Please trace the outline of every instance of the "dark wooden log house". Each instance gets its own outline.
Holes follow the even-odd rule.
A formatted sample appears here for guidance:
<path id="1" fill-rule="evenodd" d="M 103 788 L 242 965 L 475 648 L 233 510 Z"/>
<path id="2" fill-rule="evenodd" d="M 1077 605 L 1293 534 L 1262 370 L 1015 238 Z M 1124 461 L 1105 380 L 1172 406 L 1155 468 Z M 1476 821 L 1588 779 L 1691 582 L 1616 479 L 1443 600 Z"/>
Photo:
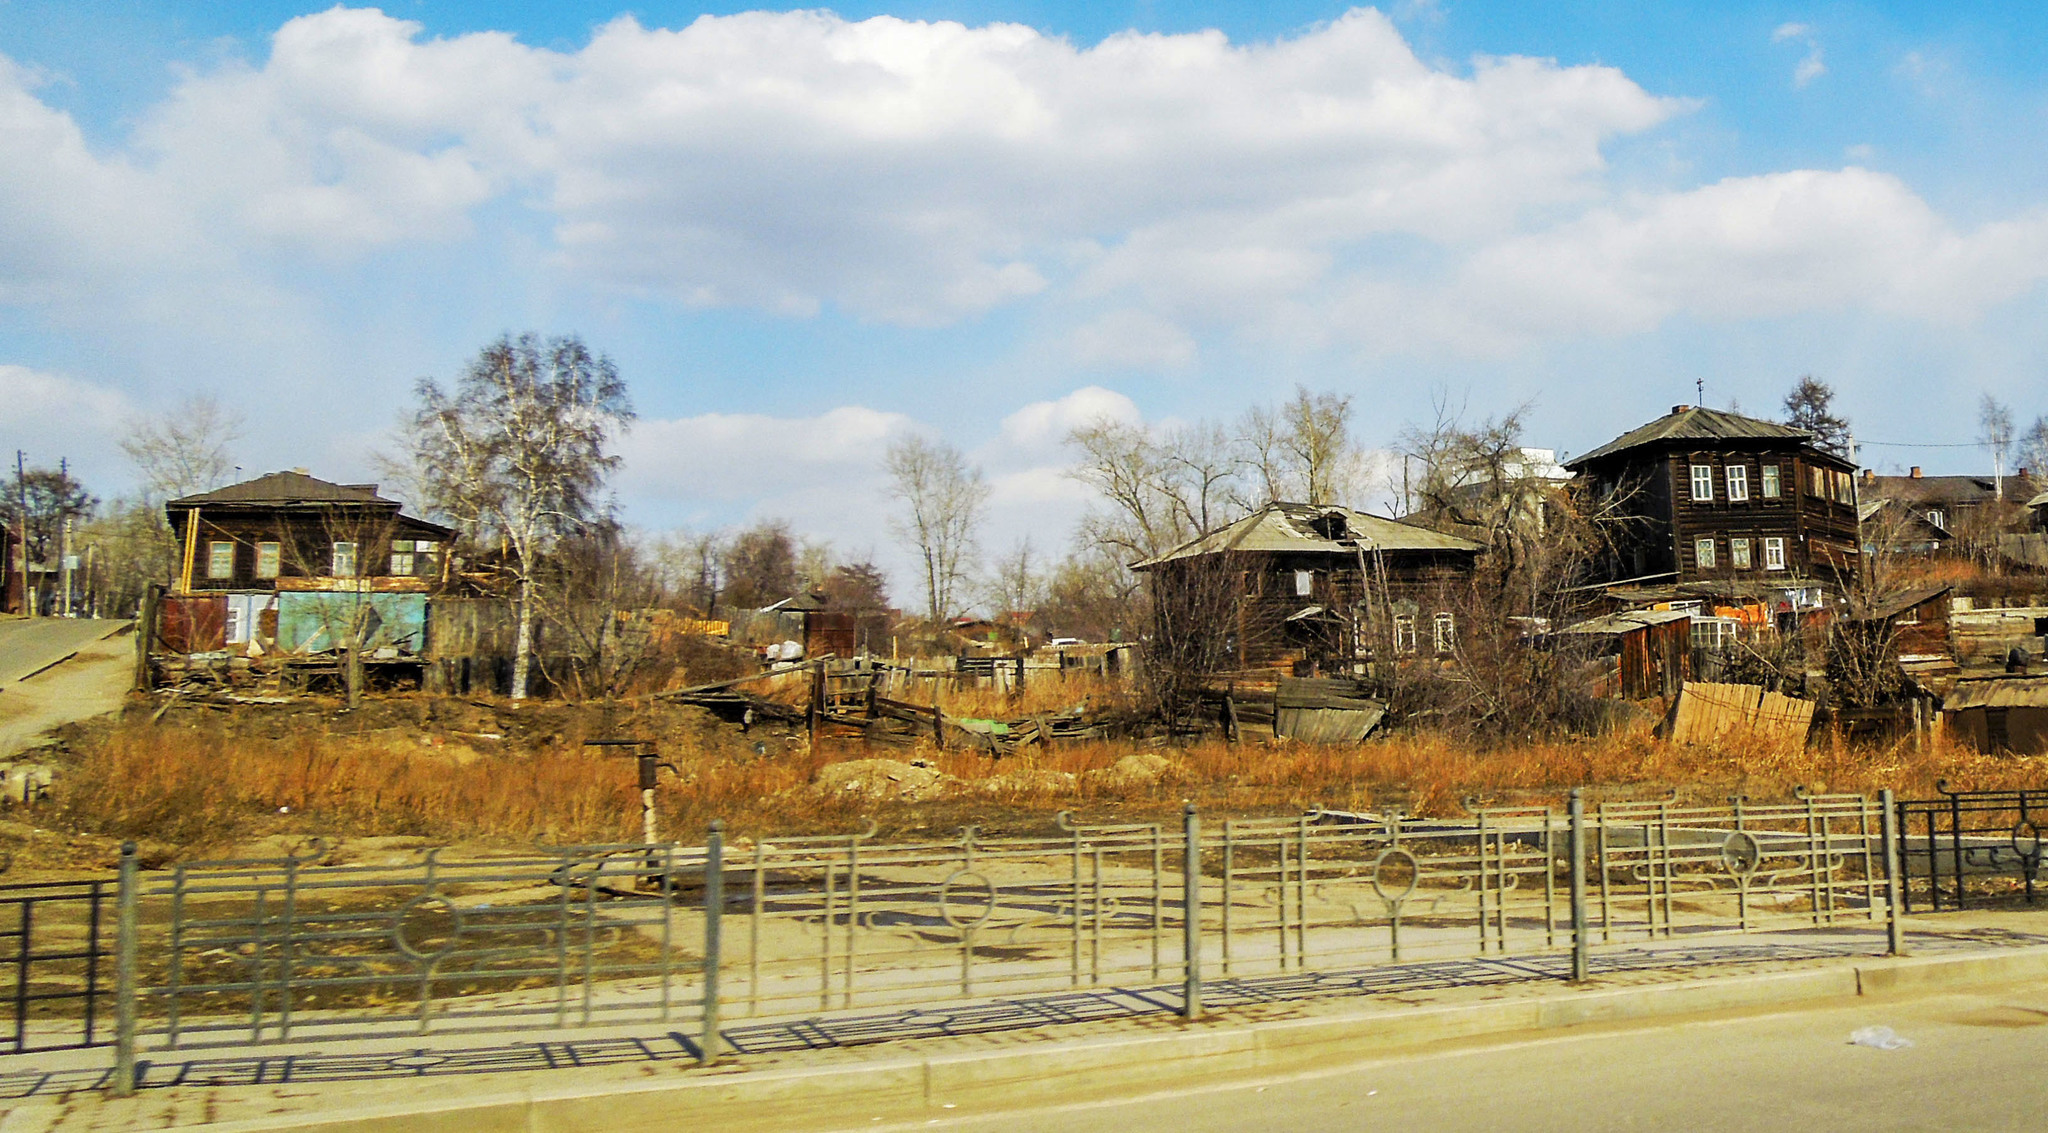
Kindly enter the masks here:
<path id="1" fill-rule="evenodd" d="M 1645 584 L 1701 584 L 1733 594 L 1822 586 L 1840 594 L 1858 572 L 1860 549 L 1854 470 L 1852 463 L 1814 446 L 1810 432 L 1785 425 L 1696 406 L 1675 406 L 1671 413 L 1567 462 L 1585 507 L 1607 523 L 1610 551 L 1597 566 L 1601 582 Z"/>
<path id="2" fill-rule="evenodd" d="M 378 496 L 375 484 L 335 484 L 295 470 L 275 473 L 213 491 L 168 501 L 165 512 L 181 550 L 177 592 L 290 589 L 290 579 L 411 580 L 393 588 L 426 590 L 442 576 L 451 528 L 403 514 L 400 502 Z"/>
<path id="3" fill-rule="evenodd" d="M 1447 658 L 1454 654 L 1466 611 L 1464 597 L 1481 545 L 1461 538 L 1340 507 L 1274 502 L 1242 519 L 1131 567 L 1149 576 L 1158 635 L 1202 635 L 1216 640 L 1212 663 L 1219 670 L 1284 669 L 1297 675 L 1340 674 L 1372 661 Z"/>

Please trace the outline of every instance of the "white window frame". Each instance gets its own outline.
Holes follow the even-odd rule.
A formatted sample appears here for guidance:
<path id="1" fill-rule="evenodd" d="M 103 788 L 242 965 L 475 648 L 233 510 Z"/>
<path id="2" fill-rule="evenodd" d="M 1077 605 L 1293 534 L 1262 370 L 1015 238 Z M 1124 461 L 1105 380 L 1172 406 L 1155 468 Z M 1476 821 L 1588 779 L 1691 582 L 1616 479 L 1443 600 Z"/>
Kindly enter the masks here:
<path id="1" fill-rule="evenodd" d="M 1738 623 L 1733 619 L 1714 617 L 1693 618 L 1690 627 L 1690 644 L 1695 649 L 1719 651 L 1738 639 Z"/>
<path id="2" fill-rule="evenodd" d="M 1749 491 L 1748 470 L 1746 465 L 1733 465 L 1725 468 L 1728 498 L 1730 502 L 1747 502 L 1750 497 Z"/>
<path id="3" fill-rule="evenodd" d="M 234 572 L 234 543 L 230 540 L 214 540 L 208 542 L 207 578 L 215 580 L 232 579 Z"/>
<path id="4" fill-rule="evenodd" d="M 1782 536 L 1763 538 L 1764 569 L 1768 571 L 1781 571 L 1786 570 L 1785 540 Z"/>
<path id="5" fill-rule="evenodd" d="M 1301 597 L 1313 596 L 1313 572 L 1308 570 L 1296 570 L 1294 574 L 1295 578 L 1295 595 Z"/>
<path id="6" fill-rule="evenodd" d="M 1782 491 L 1781 487 L 1780 466 L 1775 464 L 1762 465 L 1760 470 L 1761 490 L 1761 497 L 1767 499 L 1776 499 L 1781 498 Z"/>
<path id="7" fill-rule="evenodd" d="M 1944 530 L 1948 529 L 1947 517 L 1945 509 L 1939 508 L 1931 508 L 1926 513 L 1926 518 L 1931 524 Z"/>
<path id="8" fill-rule="evenodd" d="M 249 609 L 245 602 L 235 600 L 240 596 L 231 596 L 226 608 L 223 635 L 224 642 L 229 645 L 246 645 L 250 636 L 248 623 Z"/>
<path id="9" fill-rule="evenodd" d="M 1717 569 L 1717 558 L 1715 540 L 1711 537 L 1695 539 L 1695 548 L 1696 566 L 1698 570 L 1705 571 Z"/>
<path id="10" fill-rule="evenodd" d="M 261 541 L 256 544 L 255 577 L 259 579 L 277 579 L 281 573 L 281 543 L 274 541 Z"/>
<path id="11" fill-rule="evenodd" d="M 1713 498 L 1713 469 L 1711 465 L 1692 464 L 1690 468 L 1691 476 L 1691 499 L 1695 502 L 1711 502 Z"/>
<path id="12" fill-rule="evenodd" d="M 358 544 L 351 541 L 337 541 L 331 544 L 330 576 L 337 578 L 350 578 L 357 577 L 358 557 Z"/>
<path id="13" fill-rule="evenodd" d="M 1410 654 L 1417 652 L 1418 646 L 1417 632 L 1414 614 L 1394 614 L 1393 621 L 1394 646 L 1397 653 Z"/>
<path id="14" fill-rule="evenodd" d="M 395 577 L 411 577 L 416 573 L 415 567 L 416 560 L 413 540 L 394 540 L 391 544 L 391 550 L 388 575 Z"/>
<path id="15" fill-rule="evenodd" d="M 1456 625 L 1454 615 L 1447 611 L 1438 611 L 1433 618 L 1433 640 L 1435 651 L 1440 654 L 1453 652 L 1456 647 Z"/>
<path id="16" fill-rule="evenodd" d="M 1729 539 L 1731 569 L 1738 570 L 1745 570 L 1752 569 L 1753 561 L 1751 551 L 1751 541 L 1748 537 Z"/>

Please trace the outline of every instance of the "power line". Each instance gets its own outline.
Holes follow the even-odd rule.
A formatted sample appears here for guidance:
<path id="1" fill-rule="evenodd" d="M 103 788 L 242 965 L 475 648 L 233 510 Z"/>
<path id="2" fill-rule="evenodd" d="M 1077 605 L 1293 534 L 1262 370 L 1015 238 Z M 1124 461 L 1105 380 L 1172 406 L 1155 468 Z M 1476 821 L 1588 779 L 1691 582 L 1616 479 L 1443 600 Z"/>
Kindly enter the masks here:
<path id="1" fill-rule="evenodd" d="M 1867 440 L 1858 437 L 1855 443 L 1859 446 L 1898 447 L 1907 448 L 1977 448 L 1990 447 L 1989 442 L 1941 443 L 1888 442 Z"/>

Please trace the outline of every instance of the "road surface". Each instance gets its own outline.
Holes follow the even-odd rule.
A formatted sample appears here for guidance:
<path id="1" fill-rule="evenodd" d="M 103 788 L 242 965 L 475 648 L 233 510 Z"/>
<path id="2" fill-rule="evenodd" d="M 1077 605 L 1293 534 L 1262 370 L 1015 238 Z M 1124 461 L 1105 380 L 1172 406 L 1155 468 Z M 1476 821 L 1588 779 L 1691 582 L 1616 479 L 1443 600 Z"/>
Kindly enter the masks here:
<path id="1" fill-rule="evenodd" d="M 46 731 L 59 725 L 118 710 L 133 680 L 134 644 L 130 635 L 109 636 L 128 624 L 120 621 L 53 619 L 0 621 L 0 760 L 8 759 L 37 742 Z"/>
<path id="2" fill-rule="evenodd" d="M 115 619 L 0 618 L 0 688 L 11 685 L 36 671 L 61 660 L 91 643 L 107 637 L 131 623 Z"/>
<path id="3" fill-rule="evenodd" d="M 1371 1061 L 1284 1079 L 1227 1083 L 1118 1101 L 1002 1113 L 983 1111 L 896 1126 L 847 1114 L 818 1128 L 947 1130 L 953 1133 L 1107 1133 L 1275 1130 L 1302 1133 L 1389 1129 L 1443 1133 L 1459 1130 L 1799 1130 L 2012 1130 L 2048 1128 L 2048 983 L 1990 992 L 1854 1004 L 1773 1015 L 1704 1019 L 1644 1027 L 1591 1029 L 1502 1044 L 1478 1044 Z M 1851 1033 L 1866 1026 L 1888 1026 L 1914 1045 L 1890 1051 L 1851 1044 Z"/>

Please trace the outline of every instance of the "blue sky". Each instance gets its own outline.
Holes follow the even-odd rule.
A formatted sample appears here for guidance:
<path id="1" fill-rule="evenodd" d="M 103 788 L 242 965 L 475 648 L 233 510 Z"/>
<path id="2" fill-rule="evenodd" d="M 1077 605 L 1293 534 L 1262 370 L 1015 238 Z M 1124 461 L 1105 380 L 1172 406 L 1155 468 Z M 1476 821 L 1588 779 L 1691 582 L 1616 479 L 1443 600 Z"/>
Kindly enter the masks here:
<path id="1" fill-rule="evenodd" d="M 577 331 L 620 361 L 643 413 L 618 490 L 635 523 L 706 527 L 780 515 L 850 551 L 887 550 L 873 461 L 888 436 L 912 428 L 950 436 L 989 469 L 999 509 L 989 542 L 1059 545 L 1085 501 L 1061 472 L 1063 430 L 1096 414 L 1155 422 L 1226 416 L 1302 384 L 1354 394 L 1364 444 L 1386 445 L 1442 391 L 1480 417 L 1530 400 L 1531 442 L 1581 452 L 1693 395 L 1764 414 L 1802 372 L 1830 381 L 1864 439 L 1938 445 L 1972 441 L 1978 395 L 1996 392 L 2024 423 L 2047 411 L 2048 17 L 2038 5 L 1397 3 L 1377 11 L 1313 4 L 875 4 L 799 13 L 672 5 L 390 3 L 381 10 L 270 4 L 0 2 L 0 387 L 0 441 L 40 462 L 67 455 L 105 495 L 127 485 L 115 441 L 124 420 L 209 391 L 243 413 L 247 470 L 303 465 L 336 478 L 361 476 L 419 376 L 445 377 L 499 330 Z M 1988 461 L 1970 448 L 1870 447 L 1867 463 L 1965 472 Z"/>

